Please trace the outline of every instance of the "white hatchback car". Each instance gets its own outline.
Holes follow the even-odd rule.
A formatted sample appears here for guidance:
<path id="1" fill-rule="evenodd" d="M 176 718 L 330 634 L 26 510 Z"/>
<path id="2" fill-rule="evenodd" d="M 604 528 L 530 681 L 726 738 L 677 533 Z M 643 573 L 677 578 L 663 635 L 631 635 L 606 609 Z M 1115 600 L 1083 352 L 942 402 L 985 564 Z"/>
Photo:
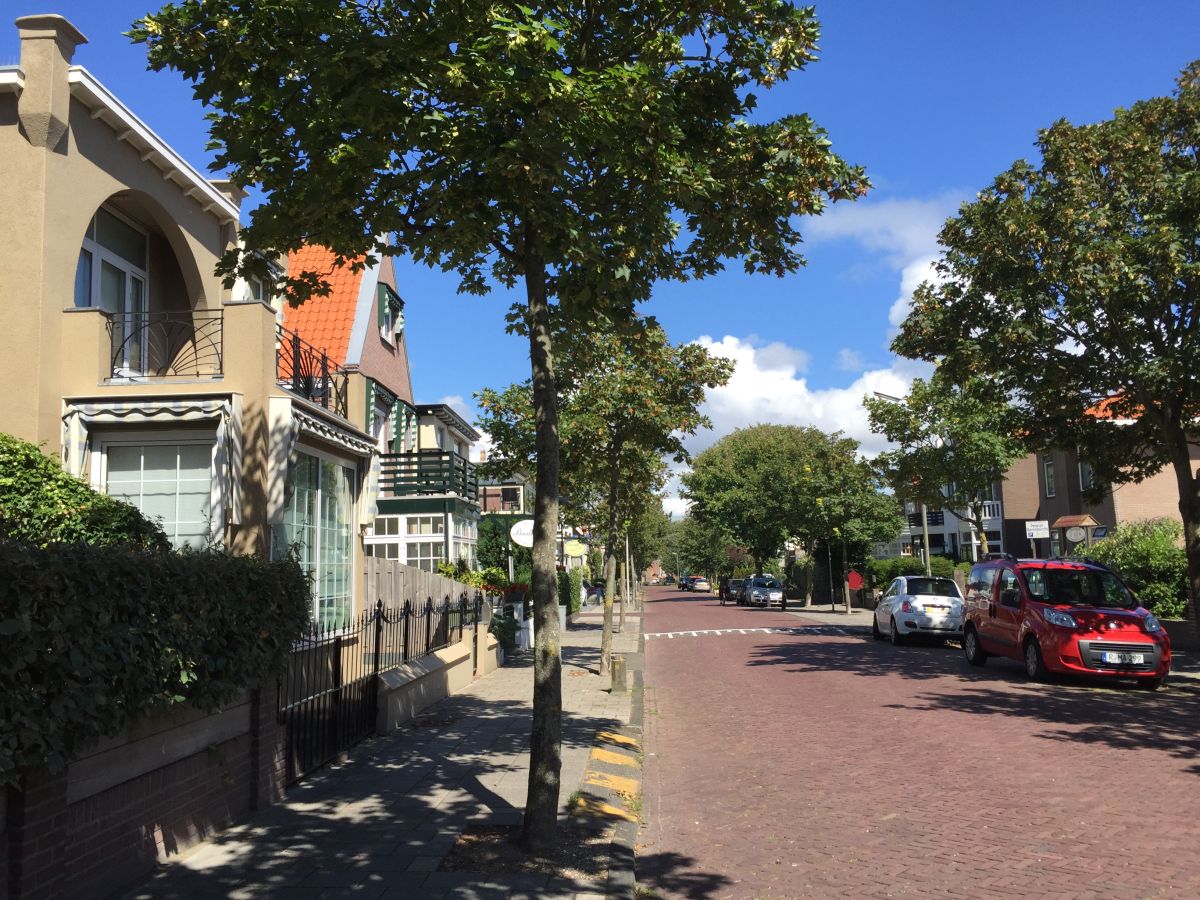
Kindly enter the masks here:
<path id="1" fill-rule="evenodd" d="M 872 623 L 872 634 L 878 641 L 888 637 L 894 645 L 902 644 L 910 636 L 919 634 L 940 638 L 958 638 L 962 636 L 964 599 L 957 585 L 952 579 L 922 576 L 901 576 L 892 581 L 876 608 Z"/>

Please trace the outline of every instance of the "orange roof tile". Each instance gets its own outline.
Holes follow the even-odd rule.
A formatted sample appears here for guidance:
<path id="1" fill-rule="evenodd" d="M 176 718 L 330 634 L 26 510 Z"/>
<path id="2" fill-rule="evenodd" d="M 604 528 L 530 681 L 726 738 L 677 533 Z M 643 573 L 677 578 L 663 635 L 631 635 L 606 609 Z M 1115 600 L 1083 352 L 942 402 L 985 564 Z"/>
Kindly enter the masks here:
<path id="1" fill-rule="evenodd" d="M 283 326 L 300 335 L 301 339 L 326 352 L 331 361 L 340 366 L 345 365 L 350 336 L 355 318 L 360 287 L 364 272 L 352 272 L 349 263 L 341 267 L 335 267 L 335 254 L 323 247 L 313 245 L 304 247 L 288 256 L 288 276 L 294 277 L 303 271 L 317 272 L 330 285 L 330 293 L 325 296 L 313 296 L 296 309 L 285 305 Z"/>
<path id="2" fill-rule="evenodd" d="M 1099 419 L 1123 419 L 1143 414 L 1140 406 L 1134 406 L 1118 412 L 1115 408 L 1119 403 L 1123 403 L 1125 399 L 1123 395 L 1117 394 L 1102 399 L 1086 410 L 1086 415 Z"/>

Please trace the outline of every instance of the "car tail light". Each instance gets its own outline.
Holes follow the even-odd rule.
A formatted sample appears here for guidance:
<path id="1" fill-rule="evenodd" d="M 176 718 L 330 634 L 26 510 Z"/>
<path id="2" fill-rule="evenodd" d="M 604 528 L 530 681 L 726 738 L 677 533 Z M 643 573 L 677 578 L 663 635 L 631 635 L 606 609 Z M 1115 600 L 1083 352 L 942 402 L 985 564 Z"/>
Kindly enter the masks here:
<path id="1" fill-rule="evenodd" d="M 911 612 L 912 608 L 911 604 L 908 600 L 902 601 L 902 612 Z"/>

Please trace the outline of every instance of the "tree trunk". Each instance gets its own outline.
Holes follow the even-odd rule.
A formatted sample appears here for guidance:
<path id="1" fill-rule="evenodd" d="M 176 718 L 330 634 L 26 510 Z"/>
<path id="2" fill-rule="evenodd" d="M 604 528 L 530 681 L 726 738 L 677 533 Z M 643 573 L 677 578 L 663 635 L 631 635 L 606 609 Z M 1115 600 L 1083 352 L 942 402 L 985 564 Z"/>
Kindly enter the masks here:
<path id="1" fill-rule="evenodd" d="M 984 525 L 983 504 L 981 500 L 979 503 L 972 505 L 973 523 L 979 538 L 979 554 L 980 558 L 985 558 L 990 551 L 986 531 Z"/>
<path id="2" fill-rule="evenodd" d="M 616 591 L 616 560 L 615 553 L 611 550 L 611 540 L 606 547 L 604 562 L 605 593 L 603 606 L 604 612 L 602 631 L 601 655 L 599 672 L 602 676 L 607 674 L 610 666 L 613 625 L 613 607 Z"/>
<path id="3" fill-rule="evenodd" d="M 628 600 L 628 569 L 624 560 L 620 560 L 620 567 L 621 603 L 618 630 L 623 632 L 625 621 L 625 617 Z"/>
<path id="4" fill-rule="evenodd" d="M 806 581 L 804 604 L 805 607 L 811 607 L 813 600 L 813 582 L 815 570 L 815 542 L 806 542 L 806 550 L 805 583 Z"/>
<path id="5" fill-rule="evenodd" d="M 601 676 L 607 675 L 610 668 L 613 623 L 613 605 L 616 587 L 615 573 L 616 569 L 616 548 L 618 521 L 619 473 L 618 463 L 620 450 L 614 439 L 608 448 L 610 464 L 608 496 L 608 517 L 604 564 L 605 582 L 604 616 L 602 630 L 599 672 Z"/>
<path id="6" fill-rule="evenodd" d="M 1172 463 L 1176 477 L 1179 496 L 1179 509 L 1183 526 L 1188 578 L 1188 614 L 1194 639 L 1200 642 L 1200 481 L 1192 471 L 1192 463 L 1185 435 L 1180 430 L 1177 441 L 1173 441 Z"/>
<path id="7" fill-rule="evenodd" d="M 526 255 L 525 280 L 527 293 L 531 368 L 536 429 L 536 470 L 534 542 L 532 553 L 532 594 L 535 628 L 533 714 L 530 747 L 530 765 L 526 807 L 523 820 L 522 843 L 529 850 L 544 851 L 555 845 L 560 788 L 562 711 L 561 682 L 561 654 L 558 615 L 555 542 L 557 533 L 560 453 L 556 405 L 557 395 L 547 294 L 545 264 L 537 250 L 537 235 L 532 227 L 526 226 Z"/>

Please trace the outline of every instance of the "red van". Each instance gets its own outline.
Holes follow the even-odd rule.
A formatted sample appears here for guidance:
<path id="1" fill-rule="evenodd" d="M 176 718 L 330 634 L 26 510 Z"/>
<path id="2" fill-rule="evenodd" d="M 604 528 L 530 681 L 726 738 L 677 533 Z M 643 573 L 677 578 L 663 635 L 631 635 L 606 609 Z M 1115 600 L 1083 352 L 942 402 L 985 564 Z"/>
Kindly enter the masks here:
<path id="1" fill-rule="evenodd" d="M 1023 660 L 1029 677 L 1039 681 L 1050 672 L 1133 678 L 1143 687 L 1157 690 L 1170 670 L 1170 643 L 1165 631 L 1153 614 L 1140 607 L 1135 597 L 1112 571 L 1092 561 L 1020 559 L 1009 557 L 979 563 L 972 568 L 966 592 L 963 644 L 968 663 L 981 667 L 991 654 Z"/>

